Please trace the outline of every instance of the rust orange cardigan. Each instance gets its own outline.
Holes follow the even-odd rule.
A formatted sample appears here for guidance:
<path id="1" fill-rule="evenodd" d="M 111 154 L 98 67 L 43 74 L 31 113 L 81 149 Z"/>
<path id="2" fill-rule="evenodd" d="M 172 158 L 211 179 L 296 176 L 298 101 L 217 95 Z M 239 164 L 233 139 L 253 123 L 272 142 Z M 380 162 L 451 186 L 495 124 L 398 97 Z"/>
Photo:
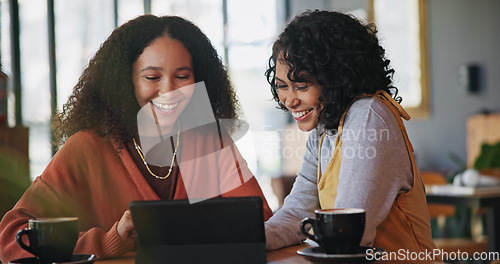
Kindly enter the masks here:
<path id="1" fill-rule="evenodd" d="M 32 257 L 29 253 L 21 249 L 14 240 L 18 230 L 27 227 L 28 219 L 43 217 L 68 216 L 78 216 L 80 221 L 80 236 L 74 253 L 83 254 L 94 254 L 102 258 L 123 255 L 126 251 L 116 230 L 117 224 L 124 212 L 129 209 L 129 202 L 136 200 L 158 200 L 159 198 L 142 175 L 125 148 L 118 150 L 116 146 L 91 132 L 79 132 L 69 138 L 62 148 L 58 151 L 42 174 L 34 180 L 33 184 L 24 194 L 12 210 L 5 215 L 0 223 L 0 260 L 6 263 L 17 258 Z M 240 167 L 235 169 L 233 155 L 222 152 L 208 157 L 211 165 L 193 166 L 181 171 L 182 176 L 177 182 L 174 199 L 188 199 L 182 178 L 189 173 L 191 182 L 209 173 L 220 175 L 221 185 L 238 175 L 238 169 L 245 175 L 252 175 L 247 166 L 236 149 Z M 220 195 L 221 197 L 242 196 L 261 196 L 264 202 L 264 216 L 266 221 L 272 213 L 254 176 L 246 178 L 243 184 Z M 215 137 L 197 134 L 191 142 L 182 142 L 182 149 L 189 153 L 210 144 L 219 144 Z"/>

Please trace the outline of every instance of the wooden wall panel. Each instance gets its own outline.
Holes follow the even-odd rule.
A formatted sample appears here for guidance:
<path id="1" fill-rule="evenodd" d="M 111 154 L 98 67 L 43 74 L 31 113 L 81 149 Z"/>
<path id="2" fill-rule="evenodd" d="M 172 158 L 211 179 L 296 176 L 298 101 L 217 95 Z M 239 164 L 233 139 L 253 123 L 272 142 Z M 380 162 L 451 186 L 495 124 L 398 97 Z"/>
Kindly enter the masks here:
<path id="1" fill-rule="evenodd" d="M 467 126 L 467 163 L 468 167 L 472 167 L 475 161 L 480 153 L 481 145 L 484 143 L 492 144 L 496 143 L 500 141 L 500 113 L 496 113 L 494 114 L 484 114 L 474 115 L 468 118 L 466 126 Z"/>

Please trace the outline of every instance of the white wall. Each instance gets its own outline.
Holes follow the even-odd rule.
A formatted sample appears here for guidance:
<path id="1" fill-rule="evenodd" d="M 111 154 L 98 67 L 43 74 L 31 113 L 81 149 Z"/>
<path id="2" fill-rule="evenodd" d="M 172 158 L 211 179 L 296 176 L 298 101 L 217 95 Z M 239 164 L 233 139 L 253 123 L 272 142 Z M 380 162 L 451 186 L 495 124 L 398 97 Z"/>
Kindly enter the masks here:
<path id="1" fill-rule="evenodd" d="M 407 129 L 414 146 L 418 162 L 421 169 L 435 169 L 445 171 L 456 168 L 447 156 L 451 152 L 455 153 L 466 161 L 466 121 L 467 117 L 484 109 L 500 111 L 500 32 L 498 28 L 500 7 L 500 1 L 494 0 L 430 0 L 428 4 L 429 28 L 429 52 L 431 100 L 431 116 L 428 120 L 408 122 Z M 475 63 L 481 66 L 481 91 L 476 95 L 462 93 L 458 67 L 470 63 Z"/>

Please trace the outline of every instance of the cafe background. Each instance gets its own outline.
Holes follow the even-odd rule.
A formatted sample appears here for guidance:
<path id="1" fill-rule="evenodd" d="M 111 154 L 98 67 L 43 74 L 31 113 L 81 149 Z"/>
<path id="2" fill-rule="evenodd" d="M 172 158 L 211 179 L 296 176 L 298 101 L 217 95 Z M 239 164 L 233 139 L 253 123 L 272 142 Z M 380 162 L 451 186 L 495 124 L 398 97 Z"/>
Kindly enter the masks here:
<path id="1" fill-rule="evenodd" d="M 277 209 L 282 201 L 281 195 L 297 170 L 307 134 L 297 130 L 289 115 L 277 110 L 264 75 L 272 43 L 289 18 L 307 9 L 323 9 L 344 11 L 369 21 L 380 19 L 382 43 L 387 46 L 389 58 L 395 63 L 400 92 L 414 118 L 405 124 L 414 148 L 418 165 L 422 170 L 439 172 L 449 176 L 465 167 L 468 157 L 466 122 L 470 117 L 479 113 L 500 111 L 500 36 L 498 29 L 500 0 L 313 0 L 307 1 L 293 0 L 97 0 L 1 0 L 1 68 L 9 77 L 7 98 L 8 106 L 8 123 L 1 128 L 0 145 L 0 166 L 1 194 L 12 192 L 20 196 L 22 188 L 16 191 L 9 186 L 17 175 L 27 175 L 18 185 L 28 186 L 30 181 L 42 173 L 55 151 L 51 144 L 50 118 L 61 109 L 87 62 L 113 29 L 135 16 L 145 13 L 179 15 L 192 20 L 208 35 L 227 66 L 241 102 L 244 118 L 249 124 L 249 132 L 237 144 L 257 177 L 272 208 Z M 391 36 L 397 40 L 405 39 L 402 47 L 391 42 Z M 408 27 L 393 27 L 402 24 Z"/>

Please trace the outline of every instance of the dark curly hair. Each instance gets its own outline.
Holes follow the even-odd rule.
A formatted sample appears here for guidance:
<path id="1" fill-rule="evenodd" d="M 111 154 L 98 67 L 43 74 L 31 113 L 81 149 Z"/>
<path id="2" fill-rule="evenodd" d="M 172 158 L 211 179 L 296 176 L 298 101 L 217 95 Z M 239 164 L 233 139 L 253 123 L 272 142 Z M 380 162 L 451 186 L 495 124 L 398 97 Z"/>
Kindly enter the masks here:
<path id="1" fill-rule="evenodd" d="M 73 90 L 72 94 L 54 123 L 54 129 L 56 133 L 56 143 L 61 144 L 69 137 L 79 131 L 90 130 L 103 137 L 117 143 L 121 146 L 137 134 L 137 114 L 140 108 L 135 96 L 134 87 L 132 80 L 132 67 L 134 63 L 146 47 L 159 37 L 166 36 L 180 41 L 191 54 L 193 63 L 195 82 L 204 81 L 215 117 L 219 119 L 237 119 L 240 108 L 225 67 L 207 36 L 194 24 L 180 17 L 172 16 L 159 17 L 152 15 L 144 15 L 131 20 L 114 30 L 90 61 Z"/>
<path id="2" fill-rule="evenodd" d="M 293 81 L 304 81 L 304 76 L 313 76 L 322 88 L 320 99 L 324 106 L 318 117 L 320 123 L 324 124 L 327 129 L 337 129 L 342 115 L 354 98 L 364 93 L 372 94 L 379 90 L 383 90 L 391 94 L 391 89 L 397 102 L 401 102 L 401 97 L 397 96 L 397 88 L 392 86 L 392 78 L 395 71 L 389 67 L 389 61 L 385 56 L 385 50 L 380 45 L 376 35 L 377 31 L 373 24 L 364 24 L 352 16 L 333 11 L 308 10 L 294 18 L 287 26 L 274 43 L 267 70 L 265 74 L 270 85 L 274 100 L 279 103 L 277 107 L 287 111 L 286 107 L 279 100 L 276 88 L 275 76 L 276 72 L 276 63 L 281 55 L 290 67 L 287 77 Z"/>

